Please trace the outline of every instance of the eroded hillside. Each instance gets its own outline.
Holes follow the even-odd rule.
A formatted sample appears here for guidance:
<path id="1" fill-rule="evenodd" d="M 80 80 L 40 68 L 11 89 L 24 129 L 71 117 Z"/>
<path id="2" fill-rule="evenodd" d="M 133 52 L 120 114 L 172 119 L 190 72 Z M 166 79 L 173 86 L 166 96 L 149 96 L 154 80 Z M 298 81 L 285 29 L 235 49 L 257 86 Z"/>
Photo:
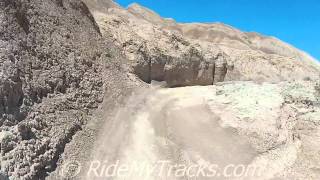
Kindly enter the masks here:
<path id="1" fill-rule="evenodd" d="M 258 82 L 276 82 L 290 80 L 314 80 L 319 78 L 319 64 L 315 59 L 303 52 L 275 38 L 263 36 L 256 33 L 246 33 L 229 26 L 219 23 L 206 24 L 196 23 L 192 23 L 186 24 L 178 23 L 171 19 L 162 18 L 154 12 L 137 4 L 133 4 L 125 9 L 109 1 L 109 5 L 105 6 L 99 1 L 92 2 L 88 0 L 88 4 L 105 38 L 112 38 L 118 45 L 129 60 L 132 67 L 132 71 L 142 79 L 147 82 L 151 80 L 162 80 L 167 81 L 169 85 L 175 86 L 203 84 L 209 84 L 225 80 L 250 80 Z M 91 5 L 100 3 L 101 8 Z M 177 77 L 177 81 L 172 79 Z"/>
<path id="2" fill-rule="evenodd" d="M 84 165 L 94 158 L 107 159 L 141 157 L 141 148 L 149 153 L 160 152 L 160 156 L 150 156 L 156 160 L 161 157 L 170 157 L 172 161 L 181 161 L 193 164 L 200 154 L 211 160 L 210 148 L 217 144 L 227 148 L 236 148 L 231 154 L 233 158 L 241 151 L 244 157 L 237 160 L 261 165 L 267 173 L 262 179 L 272 179 L 275 175 L 285 179 L 319 179 L 319 103 L 320 87 L 316 82 L 320 74 L 318 62 L 305 53 L 277 39 L 260 35 L 256 33 L 246 33 L 229 26 L 217 23 L 207 24 L 194 23 L 184 24 L 176 22 L 172 19 L 162 18 L 154 12 L 135 3 L 126 9 L 109 0 L 85 0 L 85 3 L 77 0 L 21 0 L 9 1 L 0 1 L 0 178 L 33 180 L 44 179 L 89 179 L 82 170 L 80 174 L 61 174 L 65 165 L 75 161 Z M 166 82 L 167 87 L 196 86 L 184 88 L 154 89 L 150 84 L 153 80 Z M 197 132 L 194 136 L 201 136 L 203 141 L 210 142 L 209 147 L 201 144 L 185 130 Z M 234 146 L 225 143 L 231 142 L 239 136 L 242 140 Z M 216 142 L 211 141 L 214 134 L 222 138 Z M 119 112 L 129 112 L 132 116 L 119 116 Z M 192 118 L 197 113 L 201 115 L 199 119 L 203 124 Z M 189 144 L 191 150 L 187 150 L 180 146 Z M 128 157 L 118 156 L 123 152 L 128 153 Z M 167 150 L 159 151 L 168 147 L 163 142 L 171 143 Z M 173 118 L 163 117 L 163 114 L 171 114 Z M 249 149 L 250 153 L 246 155 L 243 149 Z M 149 132 L 162 132 L 159 136 Z M 210 129 L 208 125 L 220 127 Z M 185 155 L 181 160 L 179 152 Z M 197 85 L 209 85 L 205 87 L 197 87 Z M 105 157 L 110 151 L 115 153 Z M 193 153 L 196 148 L 200 153 Z M 190 108 L 181 105 L 190 105 Z"/>

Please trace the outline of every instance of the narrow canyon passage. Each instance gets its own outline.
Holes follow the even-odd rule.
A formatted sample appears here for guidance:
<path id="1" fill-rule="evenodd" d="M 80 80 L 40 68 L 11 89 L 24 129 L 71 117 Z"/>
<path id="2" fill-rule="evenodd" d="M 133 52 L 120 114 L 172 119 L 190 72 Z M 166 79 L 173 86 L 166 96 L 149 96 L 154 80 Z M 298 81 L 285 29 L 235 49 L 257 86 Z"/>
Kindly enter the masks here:
<path id="1" fill-rule="evenodd" d="M 177 179 L 223 179 L 218 169 L 225 167 L 231 164 L 238 165 L 248 165 L 254 158 L 257 154 L 244 137 L 240 136 L 235 129 L 222 127 L 219 122 L 220 117 L 211 112 L 209 106 L 203 96 L 206 95 L 198 91 L 198 87 L 163 89 L 153 86 L 137 94 L 133 94 L 126 105 L 117 112 L 116 116 L 103 127 L 102 133 L 94 151 L 94 163 L 87 170 L 85 179 L 107 179 L 116 179 L 139 180 L 144 179 L 148 180 Z M 115 174 L 114 169 L 124 166 L 129 170 L 120 174 Z M 198 172 L 198 167 L 207 166 L 204 172 Z M 107 167 L 114 164 L 118 166 L 108 169 Z"/>

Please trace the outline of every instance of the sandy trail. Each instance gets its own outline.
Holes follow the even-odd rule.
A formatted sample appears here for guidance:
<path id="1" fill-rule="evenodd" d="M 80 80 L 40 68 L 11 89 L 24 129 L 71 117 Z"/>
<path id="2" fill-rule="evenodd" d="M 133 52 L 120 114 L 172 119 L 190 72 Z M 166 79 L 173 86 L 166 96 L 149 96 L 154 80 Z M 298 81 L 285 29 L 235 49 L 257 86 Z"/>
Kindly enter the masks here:
<path id="1" fill-rule="evenodd" d="M 250 164 L 256 154 L 245 138 L 241 137 L 234 129 L 222 127 L 219 123 L 219 117 L 211 112 L 201 92 L 197 93 L 197 87 L 189 88 L 161 89 L 157 87 L 152 87 L 136 94 L 132 95 L 125 107 L 119 110 L 117 114 L 111 121 L 107 122 L 94 151 L 94 159 L 99 161 L 102 164 L 87 169 L 86 179 L 145 180 L 197 179 L 209 179 L 202 174 L 195 177 L 189 175 L 197 172 L 196 168 L 191 170 L 192 173 L 186 174 L 186 172 L 181 171 L 177 173 L 177 166 L 196 166 L 215 165 L 219 167 L 224 167 L 229 164 Z M 118 165 L 115 169 L 125 165 L 127 171 L 121 174 L 105 168 L 113 163 Z M 219 174 L 215 177 L 210 179 L 222 179 Z M 208 174 L 213 173 L 207 169 Z"/>

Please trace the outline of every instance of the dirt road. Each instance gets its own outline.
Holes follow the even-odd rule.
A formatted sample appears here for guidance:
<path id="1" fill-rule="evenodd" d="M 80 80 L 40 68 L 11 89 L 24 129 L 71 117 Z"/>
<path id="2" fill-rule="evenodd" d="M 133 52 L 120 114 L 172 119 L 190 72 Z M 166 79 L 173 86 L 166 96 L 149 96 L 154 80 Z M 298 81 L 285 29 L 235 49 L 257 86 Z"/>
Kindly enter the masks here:
<path id="1" fill-rule="evenodd" d="M 126 105 L 119 111 L 112 121 L 107 122 L 94 151 L 94 161 L 87 170 L 87 179 L 102 179 L 107 176 L 110 179 L 119 179 L 138 180 L 145 179 L 149 180 L 156 179 L 205 179 L 210 175 L 217 178 L 222 175 L 219 171 L 230 164 L 240 165 L 248 165 L 256 155 L 255 151 L 251 147 L 245 138 L 241 137 L 234 129 L 222 127 L 219 123 L 219 117 L 212 113 L 204 99 L 200 95 L 190 94 L 190 88 L 186 92 L 184 88 L 170 89 L 163 89 L 156 87 L 151 87 L 138 94 L 133 94 Z M 119 168 L 125 166 L 128 170 L 120 174 L 115 173 Z M 205 172 L 198 173 L 196 170 L 202 166 L 206 166 Z M 185 171 L 179 169 L 191 170 L 189 172 Z M 195 93 L 198 87 L 194 87 Z M 111 169 L 107 167 L 114 165 Z"/>

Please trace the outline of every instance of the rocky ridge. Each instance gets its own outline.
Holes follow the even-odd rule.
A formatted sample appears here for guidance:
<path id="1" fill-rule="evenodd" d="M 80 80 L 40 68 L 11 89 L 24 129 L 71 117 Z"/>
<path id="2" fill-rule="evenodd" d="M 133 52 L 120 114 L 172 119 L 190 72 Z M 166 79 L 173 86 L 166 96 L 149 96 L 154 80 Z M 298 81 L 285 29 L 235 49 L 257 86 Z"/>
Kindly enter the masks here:
<path id="1" fill-rule="evenodd" d="M 169 86 L 173 86 L 194 85 L 199 84 L 206 85 L 225 80 L 250 80 L 258 82 L 279 82 L 285 80 L 302 80 L 307 79 L 314 80 L 319 78 L 319 64 L 315 59 L 303 52 L 275 38 L 263 36 L 256 33 L 245 33 L 232 27 L 219 23 L 206 24 L 196 23 L 178 23 L 171 19 L 162 18 L 154 12 L 137 4 L 133 4 L 125 9 L 109 1 L 109 6 L 102 10 L 98 9 L 91 4 L 100 4 L 100 7 L 105 7 L 99 1 L 92 2 L 88 0 L 86 1 L 98 24 L 101 30 L 102 34 L 106 33 L 108 39 L 112 38 L 130 61 L 133 72 L 146 82 L 150 82 L 150 80 L 163 80 L 168 82 Z M 182 67 L 193 67 L 187 70 Z M 187 72 L 190 76 L 185 77 Z"/>

